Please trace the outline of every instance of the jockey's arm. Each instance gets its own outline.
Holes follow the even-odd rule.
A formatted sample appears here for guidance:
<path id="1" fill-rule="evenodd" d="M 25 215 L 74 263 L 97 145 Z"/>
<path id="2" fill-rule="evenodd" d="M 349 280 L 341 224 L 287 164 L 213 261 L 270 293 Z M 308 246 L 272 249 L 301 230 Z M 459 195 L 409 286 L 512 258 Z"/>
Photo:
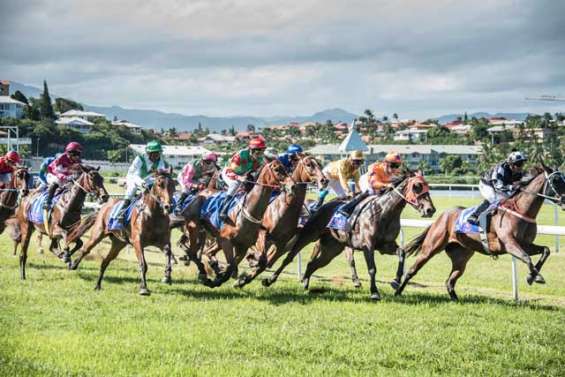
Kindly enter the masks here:
<path id="1" fill-rule="evenodd" d="M 127 180 L 129 180 L 133 181 L 136 185 L 141 186 L 145 183 L 145 180 L 141 177 L 142 163 L 141 159 L 139 156 L 134 159 L 128 170 L 127 176 Z"/>

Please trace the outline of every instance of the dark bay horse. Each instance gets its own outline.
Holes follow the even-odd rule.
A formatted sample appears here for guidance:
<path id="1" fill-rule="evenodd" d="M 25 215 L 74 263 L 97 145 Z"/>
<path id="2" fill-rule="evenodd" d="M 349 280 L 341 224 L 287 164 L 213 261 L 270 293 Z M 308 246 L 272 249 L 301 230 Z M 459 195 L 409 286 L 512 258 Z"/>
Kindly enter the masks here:
<path id="1" fill-rule="evenodd" d="M 64 189 L 58 201 L 53 207 L 50 214 L 42 224 L 33 223 L 29 218 L 28 211 L 34 200 L 37 196 L 41 195 L 41 191 L 36 191 L 26 197 L 16 211 L 16 219 L 14 226 L 13 238 L 15 243 L 15 249 L 21 242 L 20 265 L 20 273 L 21 279 L 25 279 L 25 269 L 29 244 L 34 229 L 43 234 L 48 235 L 51 240 L 50 251 L 58 257 L 63 259 L 66 263 L 70 263 L 70 257 L 74 251 L 78 250 L 82 245 L 81 236 L 93 225 L 94 216 L 89 216 L 84 219 L 81 218 L 81 213 L 87 194 L 92 194 L 104 201 L 108 199 L 108 194 L 104 186 L 103 179 L 99 172 L 99 168 L 95 168 L 87 166 L 80 166 L 81 174 L 76 180 L 72 179 Z M 60 253 L 59 240 L 64 242 L 64 250 Z M 74 249 L 70 249 L 71 243 L 75 243 Z"/>
<path id="2" fill-rule="evenodd" d="M 235 286 L 242 287 L 252 281 L 256 276 L 275 263 L 289 249 L 288 244 L 297 234 L 299 218 L 303 210 L 307 191 L 307 185 L 315 180 L 320 188 L 326 187 L 328 181 L 322 171 L 321 167 L 317 160 L 311 156 L 301 154 L 295 168 L 288 179 L 292 184 L 292 191 L 284 192 L 269 204 L 262 220 L 262 224 L 256 244 L 256 252 L 248 255 L 252 269 L 250 273 L 245 273 L 240 276 Z"/>
<path id="3" fill-rule="evenodd" d="M 259 230 L 273 190 L 287 189 L 287 185 L 292 182 L 286 180 L 288 176 L 283 165 L 277 159 L 264 165 L 259 172 L 257 181 L 249 183 L 254 186 L 246 195 L 243 202 L 237 205 L 229 214 L 229 221 L 224 224 L 220 230 L 205 222 L 199 221 L 199 207 L 194 205 L 190 212 L 194 214 L 190 217 L 195 221 L 196 227 L 188 230 L 192 234 L 191 245 L 192 261 L 195 256 L 197 246 L 203 244 L 198 241 L 201 223 L 212 236 L 223 252 L 227 263 L 227 269 L 218 272 L 214 281 L 210 282 L 203 276 L 206 272 L 200 271 L 199 280 L 211 287 L 217 287 L 226 282 L 237 270 L 237 266 L 246 254 L 249 247 L 256 243 Z"/>
<path id="4" fill-rule="evenodd" d="M 533 284 L 550 253 L 549 247 L 533 244 L 537 231 L 535 219 L 539 212 L 545 199 L 558 203 L 565 211 L 565 179 L 563 173 L 551 169 L 542 164 L 542 167 L 537 169 L 537 175 L 509 199 L 503 202 L 491 219 L 488 234 L 488 254 L 483 248 L 479 234 L 464 234 L 455 232 L 455 224 L 463 209 L 459 207 L 445 212 L 429 227 L 407 245 L 405 249 L 408 255 L 418 253 L 416 261 L 405 275 L 400 286 L 396 289 L 396 294 L 400 295 L 408 283 L 425 264 L 430 259 L 444 249 L 452 262 L 452 269 L 446 282 L 446 288 L 452 300 L 458 300 L 455 290 L 455 284 L 465 271 L 466 265 L 475 252 L 494 256 L 506 253 L 510 254 L 527 264 L 529 271 L 527 279 L 528 284 Z M 530 256 L 541 254 L 539 261 L 534 265 Z"/>
<path id="5" fill-rule="evenodd" d="M 113 200 L 104 205 L 98 213 L 89 239 L 72 264 L 72 269 L 76 269 L 84 257 L 99 243 L 108 236 L 112 242 L 108 253 L 101 262 L 100 271 L 96 286 L 97 290 L 101 289 L 101 283 L 106 269 L 110 263 L 129 242 L 133 245 L 140 268 L 141 282 L 139 295 L 150 295 L 146 280 L 147 264 L 144 252 L 144 248 L 148 246 L 155 246 L 161 248 L 167 257 L 164 282 L 170 283 L 173 257 L 170 242 L 169 214 L 173 204 L 173 197 L 175 189 L 175 180 L 171 177 L 172 170 L 156 172 L 153 185 L 143 193 L 139 203 L 133 208 L 130 222 L 121 230 L 109 230 L 108 225 L 113 206 L 120 200 Z"/>
<path id="6" fill-rule="evenodd" d="M 310 261 L 307 266 L 303 279 L 304 289 L 308 288 L 311 275 L 318 269 L 325 266 L 347 247 L 356 250 L 362 250 L 367 264 L 370 281 L 371 298 L 378 301 L 380 297 L 376 284 L 376 267 L 374 257 L 374 249 L 384 254 L 397 254 L 399 258 L 399 263 L 396 280 L 400 281 L 403 269 L 404 255 L 396 242 L 400 229 L 400 216 L 407 203 L 411 205 L 424 217 L 431 217 L 435 211 L 429 192 L 428 184 L 420 173 L 409 173 L 396 186 L 379 196 L 371 196 L 359 204 L 360 211 L 358 217 L 350 231 L 334 230 L 329 229 L 327 225 L 339 204 L 328 203 L 329 210 L 322 208 L 304 227 L 291 251 L 281 265 L 270 278 L 263 281 L 264 285 L 268 286 L 275 282 L 282 271 L 305 246 L 317 240 Z"/>
<path id="7" fill-rule="evenodd" d="M 0 190 L 0 235 L 5 229 L 7 220 L 14 215 L 19 201 L 29 193 L 31 177 L 26 167 L 18 167 L 11 176 L 11 180 L 6 186 L 6 187 Z"/>

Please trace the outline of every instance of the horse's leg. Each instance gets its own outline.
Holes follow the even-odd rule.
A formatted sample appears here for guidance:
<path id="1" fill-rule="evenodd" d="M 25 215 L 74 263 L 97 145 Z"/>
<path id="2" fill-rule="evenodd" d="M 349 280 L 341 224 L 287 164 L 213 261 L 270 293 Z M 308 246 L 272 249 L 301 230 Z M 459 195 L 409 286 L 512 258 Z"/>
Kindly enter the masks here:
<path id="1" fill-rule="evenodd" d="M 189 240 L 189 244 L 184 243 L 182 246 L 189 260 L 193 262 L 197 267 L 199 273 L 198 277 L 198 281 L 204 285 L 209 287 L 213 287 L 213 282 L 208 278 L 206 269 L 202 261 L 198 256 L 198 252 L 201 246 L 201 243 L 206 241 L 199 239 L 201 235 L 197 228 L 187 228 L 188 236 Z"/>
<path id="2" fill-rule="evenodd" d="M 528 283 L 531 284 L 530 280 L 539 284 L 545 284 L 545 281 L 543 277 L 540 273 L 541 269 L 546 261 L 550 254 L 550 250 L 549 247 L 532 244 L 525 248 L 530 256 L 542 254 L 535 266 L 535 268 L 539 273 L 535 276 L 529 275 L 527 278 Z"/>
<path id="3" fill-rule="evenodd" d="M 95 289 L 100 291 L 101 287 L 101 283 L 106 269 L 112 260 L 116 258 L 119 253 L 127 244 L 116 237 L 112 235 L 110 236 L 111 242 L 111 246 L 109 251 L 107 255 L 103 259 L 100 266 L 100 270 Z"/>
<path id="4" fill-rule="evenodd" d="M 172 282 L 171 274 L 172 270 L 173 257 L 170 243 L 166 244 L 163 249 L 167 260 L 164 277 L 162 280 L 162 282 L 170 285 Z"/>
<path id="5" fill-rule="evenodd" d="M 71 262 L 72 262 L 71 258 L 74 253 L 83 246 L 83 241 L 79 238 L 72 241 L 65 241 L 65 247 L 63 253 L 63 262 L 67 264 L 69 269 L 71 269 Z M 72 243 L 74 243 L 74 246 L 71 250 L 70 245 Z"/>
<path id="6" fill-rule="evenodd" d="M 104 223 L 103 218 L 101 221 L 97 221 L 91 232 L 89 240 L 87 242 L 81 250 L 78 256 L 71 264 L 69 268 L 72 270 L 76 270 L 84 257 L 89 254 L 92 249 L 105 238 L 105 234 Z"/>
<path id="7" fill-rule="evenodd" d="M 531 285 L 537 276 L 538 274 L 538 270 L 534 265 L 529 255 L 519 243 L 516 239 L 509 235 L 502 240 L 503 243 L 507 252 L 520 260 L 525 263 L 528 267 L 529 271 L 529 275 L 527 279 L 528 284 Z"/>
<path id="8" fill-rule="evenodd" d="M 44 250 L 42 244 L 43 234 L 40 232 L 37 233 L 36 239 L 38 244 L 39 250 L 38 249 L 39 254 L 43 254 L 44 252 Z M 15 249 L 14 252 L 15 254 Z"/>
<path id="9" fill-rule="evenodd" d="M 49 251 L 58 258 L 61 258 L 61 254 L 59 252 L 59 243 L 57 239 L 55 238 L 51 238 L 50 241 Z"/>
<path id="10" fill-rule="evenodd" d="M 370 298 L 373 300 L 380 300 L 381 298 L 376 285 L 376 265 L 374 255 L 374 250 L 367 248 L 363 250 L 364 257 L 367 264 L 368 272 L 370 280 L 370 291 L 371 293 Z"/>
<path id="11" fill-rule="evenodd" d="M 354 285 L 355 288 L 360 288 L 361 286 L 361 282 L 358 276 L 356 269 L 355 261 L 354 256 L 354 250 L 348 247 L 346 248 L 345 249 L 345 257 L 351 269 L 352 275 L 352 281 Z"/>
<path id="12" fill-rule="evenodd" d="M 345 247 L 343 244 L 335 240 L 332 236 L 328 234 L 320 239 L 314 246 L 310 261 L 308 263 L 302 279 L 304 289 L 308 289 L 311 276 L 317 270 L 327 265 L 338 255 L 342 252 Z"/>
<path id="13" fill-rule="evenodd" d="M 141 281 L 139 293 L 141 295 L 150 295 L 150 291 L 147 287 L 146 272 L 147 274 L 147 264 L 144 253 L 144 249 L 139 235 L 133 240 L 133 245 L 139 265 L 140 271 L 140 275 Z"/>
<path id="14" fill-rule="evenodd" d="M 400 286 L 403 274 L 404 274 L 404 267 L 406 255 L 405 250 L 399 247 L 398 247 L 396 251 L 398 258 L 398 264 L 397 271 L 395 279 L 391 282 L 391 288 L 396 289 Z"/>
<path id="15" fill-rule="evenodd" d="M 225 271 L 219 274 L 214 281 L 214 286 L 219 286 L 226 282 L 231 277 L 234 270 L 236 266 L 236 259 L 234 253 L 234 246 L 229 239 L 218 239 L 218 243 L 221 247 L 223 251 L 228 265 Z"/>
<path id="16" fill-rule="evenodd" d="M 435 255 L 444 249 L 447 246 L 442 242 L 436 242 L 432 241 L 428 242 L 424 241 L 421 252 L 417 256 L 416 260 L 405 275 L 399 287 L 395 292 L 395 296 L 401 295 L 403 291 L 408 283 L 427 262 Z"/>
<path id="17" fill-rule="evenodd" d="M 259 258 L 256 258 L 256 263 L 250 271 L 241 275 L 236 284 L 235 287 L 241 288 L 251 282 L 268 267 L 268 257 L 265 252 L 265 248 L 271 249 L 270 245 L 266 242 L 262 245 L 257 248 L 257 254 L 259 254 Z M 274 254 L 278 253 L 279 248 L 283 249 L 285 245 L 276 244 L 271 248 L 275 250 L 273 253 Z"/>
<path id="18" fill-rule="evenodd" d="M 452 264 L 452 269 L 450 274 L 445 284 L 449 295 L 452 301 L 457 301 L 458 299 L 454 289 L 457 281 L 463 274 L 465 270 L 467 263 L 474 253 L 474 251 L 457 244 L 451 244 L 446 247 L 446 252 L 451 260 Z"/>
<path id="19" fill-rule="evenodd" d="M 20 276 L 21 280 L 25 280 L 26 278 L 25 274 L 25 270 L 27 258 L 27 254 L 31 237 L 33 230 L 33 226 L 30 222 L 26 222 L 21 225 L 22 236 L 22 240 L 20 256 L 19 260 L 20 270 Z"/>

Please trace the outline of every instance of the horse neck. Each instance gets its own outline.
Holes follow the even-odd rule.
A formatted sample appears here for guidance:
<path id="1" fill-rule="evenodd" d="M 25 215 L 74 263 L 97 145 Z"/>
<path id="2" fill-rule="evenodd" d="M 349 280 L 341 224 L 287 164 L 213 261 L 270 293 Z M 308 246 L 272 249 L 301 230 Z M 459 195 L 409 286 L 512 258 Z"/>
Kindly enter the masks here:
<path id="1" fill-rule="evenodd" d="M 383 198 L 388 195 L 388 199 L 383 201 L 379 200 L 378 203 L 385 202 L 381 206 L 381 218 L 385 217 L 390 219 L 398 217 L 399 219 L 402 212 L 406 205 L 406 200 L 393 190 L 383 196 Z M 406 187 L 406 183 L 401 189 L 397 188 L 404 196 L 406 196 L 403 191 Z"/>
<path id="2" fill-rule="evenodd" d="M 156 199 L 158 197 L 152 190 L 147 193 L 145 193 L 144 192 L 142 201 L 151 214 L 162 214 L 164 215 L 162 208 Z"/>
<path id="3" fill-rule="evenodd" d="M 514 199 L 514 202 L 519 213 L 520 213 L 535 220 L 540 210 L 544 200 L 544 198 L 534 194 L 540 192 L 545 186 L 545 176 L 542 172 L 528 184 L 523 191 L 517 194 Z"/>
<path id="4" fill-rule="evenodd" d="M 247 212 L 255 218 L 261 218 L 266 210 L 272 193 L 272 188 L 269 186 L 265 186 L 258 184 L 253 187 L 253 188 L 248 194 L 244 206 Z"/>
<path id="5" fill-rule="evenodd" d="M 12 176 L 10 181 L 5 189 L 10 191 L 3 191 L 1 194 L 0 199 L 0 203 L 4 204 L 5 205 L 12 206 L 15 204 L 17 197 L 18 192 L 14 190 L 16 186 L 15 183 L 15 178 L 16 180 L 15 173 Z"/>
<path id="6" fill-rule="evenodd" d="M 72 213 L 70 212 L 76 211 L 80 212 L 81 211 L 86 198 L 86 193 L 84 189 L 81 188 L 85 186 L 83 186 L 81 182 L 80 184 L 82 187 L 75 185 L 71 188 L 70 193 L 70 197 L 66 207 L 67 213 Z"/>

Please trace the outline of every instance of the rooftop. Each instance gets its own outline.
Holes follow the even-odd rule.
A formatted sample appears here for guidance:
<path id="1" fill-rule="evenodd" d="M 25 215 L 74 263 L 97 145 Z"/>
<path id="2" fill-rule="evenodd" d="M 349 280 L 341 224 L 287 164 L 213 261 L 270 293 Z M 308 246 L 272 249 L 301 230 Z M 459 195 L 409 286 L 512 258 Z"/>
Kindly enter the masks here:
<path id="1" fill-rule="evenodd" d="M 141 129 L 142 127 L 142 126 L 129 122 L 126 120 L 120 120 L 118 121 L 114 121 L 113 120 L 112 125 L 121 125 L 130 128 Z"/>
<path id="2" fill-rule="evenodd" d="M 366 151 L 368 150 L 367 146 L 353 126 L 351 126 L 348 134 L 342 142 L 339 147 L 339 151 L 344 152 L 348 152 L 356 150 Z"/>
<path id="3" fill-rule="evenodd" d="M 104 117 L 105 119 L 105 115 L 103 114 L 98 113 L 94 112 L 77 110 L 70 110 L 60 115 L 62 116 L 60 117 L 79 117 L 83 116 L 88 117 Z"/>
<path id="4" fill-rule="evenodd" d="M 56 120 L 55 124 L 66 125 L 72 125 L 87 126 L 91 126 L 94 124 L 90 122 L 81 118 L 75 117 L 67 117 Z"/>
<path id="5" fill-rule="evenodd" d="M 0 103 L 7 104 L 18 104 L 22 106 L 26 106 L 26 104 L 17 100 L 14 99 L 9 96 L 0 96 Z"/>
<path id="6" fill-rule="evenodd" d="M 189 146 L 167 145 L 163 145 L 163 155 L 168 156 L 174 155 L 175 156 L 186 156 L 190 157 L 195 156 L 199 156 L 204 154 L 210 152 L 209 150 L 200 146 Z M 130 144 L 128 147 L 137 153 L 142 154 L 145 152 L 145 144 Z"/>

